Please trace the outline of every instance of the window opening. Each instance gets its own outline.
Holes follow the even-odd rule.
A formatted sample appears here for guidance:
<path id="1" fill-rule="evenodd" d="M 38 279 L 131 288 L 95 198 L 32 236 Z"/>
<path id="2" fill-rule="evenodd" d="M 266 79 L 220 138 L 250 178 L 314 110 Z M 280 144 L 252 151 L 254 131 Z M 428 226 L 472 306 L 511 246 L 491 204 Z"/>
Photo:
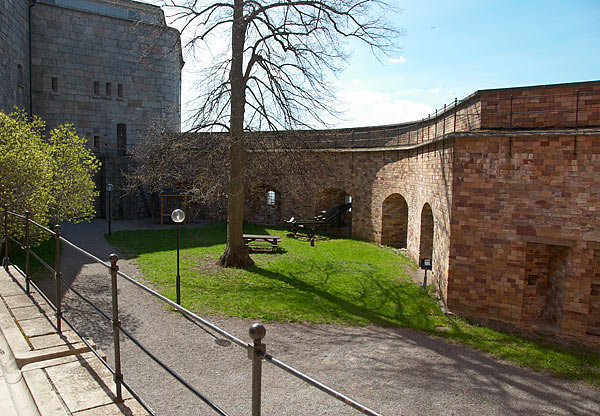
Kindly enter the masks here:
<path id="1" fill-rule="evenodd" d="M 111 83 L 109 82 L 106 83 L 106 88 L 105 95 L 109 97 L 111 96 Z"/>
<path id="2" fill-rule="evenodd" d="M 100 86 L 98 81 L 95 81 L 94 84 L 94 94 L 95 96 L 99 96 L 100 94 Z"/>
<path id="3" fill-rule="evenodd" d="M 56 92 L 58 88 L 58 82 L 57 77 L 52 77 L 51 84 L 52 91 Z"/>
<path id="4" fill-rule="evenodd" d="M 118 84 L 118 89 L 117 91 L 118 97 L 122 98 L 123 96 L 123 84 Z"/>
<path id="5" fill-rule="evenodd" d="M 276 202 L 276 195 L 274 191 L 270 190 L 267 193 L 267 202 L 266 200 L 267 205 L 272 206 L 274 206 Z"/>
<path id="6" fill-rule="evenodd" d="M 18 70 L 18 74 L 17 83 L 19 87 L 23 87 L 24 85 L 24 83 L 23 68 L 21 64 L 18 64 L 17 67 Z"/>
<path id="7" fill-rule="evenodd" d="M 100 147 L 100 136 L 94 136 L 94 148 L 99 149 Z"/>

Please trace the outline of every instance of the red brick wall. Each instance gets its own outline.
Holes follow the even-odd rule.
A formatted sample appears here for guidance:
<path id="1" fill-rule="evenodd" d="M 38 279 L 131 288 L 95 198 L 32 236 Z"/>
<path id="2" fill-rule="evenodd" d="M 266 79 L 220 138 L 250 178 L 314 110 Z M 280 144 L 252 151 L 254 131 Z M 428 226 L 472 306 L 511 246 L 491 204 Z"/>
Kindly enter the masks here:
<path id="1" fill-rule="evenodd" d="M 563 84 L 551 86 L 484 91 L 480 93 L 482 117 L 481 128 L 486 129 L 507 129 L 511 127 L 511 95 L 512 97 L 512 128 L 556 128 L 575 127 L 577 121 L 578 126 L 600 126 L 600 85 L 591 83 L 585 84 Z"/>
<path id="2" fill-rule="evenodd" d="M 545 280 L 543 258 L 548 258 L 548 265 L 559 254 L 569 256 L 548 268 L 557 271 L 564 262 L 564 294 L 556 294 L 561 284 L 548 282 L 556 302 L 562 303 L 562 319 L 560 327 L 564 334 L 579 336 L 585 335 L 590 305 L 594 250 L 590 248 L 600 241 L 600 219 L 596 214 L 600 200 L 600 135 L 579 136 L 575 147 L 575 136 L 559 135 L 517 136 L 510 137 L 477 137 L 456 139 L 454 149 L 453 185 L 448 302 L 449 308 L 466 315 L 492 318 L 526 325 L 524 321 L 539 314 L 539 300 L 527 285 L 528 276 L 538 275 Z M 542 253 L 540 248 L 530 244 L 562 247 L 563 251 Z"/>

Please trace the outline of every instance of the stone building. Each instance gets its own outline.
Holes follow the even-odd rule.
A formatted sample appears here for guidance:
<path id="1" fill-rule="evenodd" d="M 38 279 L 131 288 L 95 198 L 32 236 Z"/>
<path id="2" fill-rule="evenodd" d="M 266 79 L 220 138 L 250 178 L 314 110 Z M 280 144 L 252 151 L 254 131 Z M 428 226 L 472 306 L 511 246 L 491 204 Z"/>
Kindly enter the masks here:
<path id="1" fill-rule="evenodd" d="M 103 160 L 103 171 L 98 181 L 101 190 L 108 183 L 121 184 L 121 166 L 127 165 L 121 158 L 152 123 L 158 123 L 172 131 L 180 131 L 180 103 L 182 56 L 178 31 L 166 25 L 163 12 L 159 7 L 128 0 L 42 0 L 31 2 L 20 0 L 8 0 L 0 4 L 0 46 L 2 53 L 0 64 L 0 108 L 7 112 L 18 106 L 44 119 L 49 129 L 65 122 L 73 122 L 79 135 L 86 138 L 89 145 Z M 134 216 L 139 213 L 139 207 L 131 200 L 127 202 L 116 197 L 115 214 Z M 103 214 L 104 202 L 101 198 L 97 209 Z"/>
<path id="2" fill-rule="evenodd" d="M 320 192 L 307 194 L 287 189 L 280 178 L 260 178 L 264 196 L 259 204 L 256 197 L 247 204 L 246 220 L 279 222 L 290 217 L 312 217 L 318 211 L 353 200 L 352 212 L 348 213 L 349 233 L 354 237 L 405 249 L 412 259 L 433 258 L 434 285 L 450 311 L 499 325 L 506 325 L 579 339 L 589 343 L 600 343 L 600 143 L 600 81 L 480 91 L 443 109 L 429 119 L 399 125 L 315 132 L 313 141 L 325 163 L 310 162 L 315 149 L 305 155 L 307 169 L 315 169 L 311 176 L 318 179 Z"/>

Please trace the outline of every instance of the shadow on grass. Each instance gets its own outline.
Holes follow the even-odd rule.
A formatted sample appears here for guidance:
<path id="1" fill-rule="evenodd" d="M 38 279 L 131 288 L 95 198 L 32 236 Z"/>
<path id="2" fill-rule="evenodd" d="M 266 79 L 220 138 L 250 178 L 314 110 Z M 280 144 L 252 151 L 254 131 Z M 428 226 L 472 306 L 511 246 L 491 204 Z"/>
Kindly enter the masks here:
<path id="1" fill-rule="evenodd" d="M 177 234 L 176 227 L 162 230 L 130 230 L 113 232 L 111 236 L 105 235 L 106 240 L 111 244 L 122 248 L 127 259 L 135 258 L 143 254 L 174 250 L 176 248 Z M 195 248 L 225 246 L 227 239 L 227 227 L 225 223 L 213 223 L 200 227 L 193 227 L 181 226 L 179 230 L 179 245 L 181 250 Z M 260 225 L 245 223 L 243 233 L 268 235 L 267 227 Z M 286 231 L 279 227 L 269 227 L 269 229 L 281 229 L 282 235 Z M 273 254 L 286 252 L 281 248 Z M 265 254 L 262 250 L 259 254 Z"/>
<path id="2" fill-rule="evenodd" d="M 419 291 L 419 288 L 409 283 L 387 284 L 380 281 L 371 275 L 366 274 L 362 277 L 371 284 L 364 285 L 360 295 L 356 297 L 354 301 L 337 295 L 324 287 L 327 283 L 328 277 L 318 285 L 312 284 L 292 273 L 286 275 L 268 270 L 255 266 L 249 270 L 269 279 L 282 282 L 294 288 L 303 293 L 308 293 L 326 301 L 335 306 L 347 316 L 360 318 L 359 324 L 372 323 L 383 326 L 396 326 L 400 325 L 423 330 L 433 330 L 435 323 L 431 313 L 432 309 L 427 302 L 414 302 L 415 297 L 428 296 Z M 308 274 L 312 273 L 310 265 L 304 273 Z M 325 266 L 331 268 L 330 273 L 334 272 L 334 266 Z M 328 270 L 319 270 L 327 274 Z M 385 303 L 389 305 L 384 308 Z"/>

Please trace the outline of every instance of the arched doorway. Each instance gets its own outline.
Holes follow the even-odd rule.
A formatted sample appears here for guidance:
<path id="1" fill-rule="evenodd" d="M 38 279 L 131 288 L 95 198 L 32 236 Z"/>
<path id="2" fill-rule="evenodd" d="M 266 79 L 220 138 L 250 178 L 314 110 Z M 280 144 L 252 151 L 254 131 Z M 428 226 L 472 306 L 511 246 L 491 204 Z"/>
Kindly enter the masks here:
<path id="1" fill-rule="evenodd" d="M 408 214 L 408 205 L 405 199 L 402 195 L 396 193 L 389 196 L 383 201 L 382 208 L 381 233 L 381 244 L 398 248 L 407 248 Z"/>
<path id="2" fill-rule="evenodd" d="M 432 258 L 433 252 L 434 224 L 434 220 L 432 211 L 431 206 L 427 203 L 424 204 L 421 214 L 421 223 L 420 242 L 419 259 L 428 258 Z"/>

